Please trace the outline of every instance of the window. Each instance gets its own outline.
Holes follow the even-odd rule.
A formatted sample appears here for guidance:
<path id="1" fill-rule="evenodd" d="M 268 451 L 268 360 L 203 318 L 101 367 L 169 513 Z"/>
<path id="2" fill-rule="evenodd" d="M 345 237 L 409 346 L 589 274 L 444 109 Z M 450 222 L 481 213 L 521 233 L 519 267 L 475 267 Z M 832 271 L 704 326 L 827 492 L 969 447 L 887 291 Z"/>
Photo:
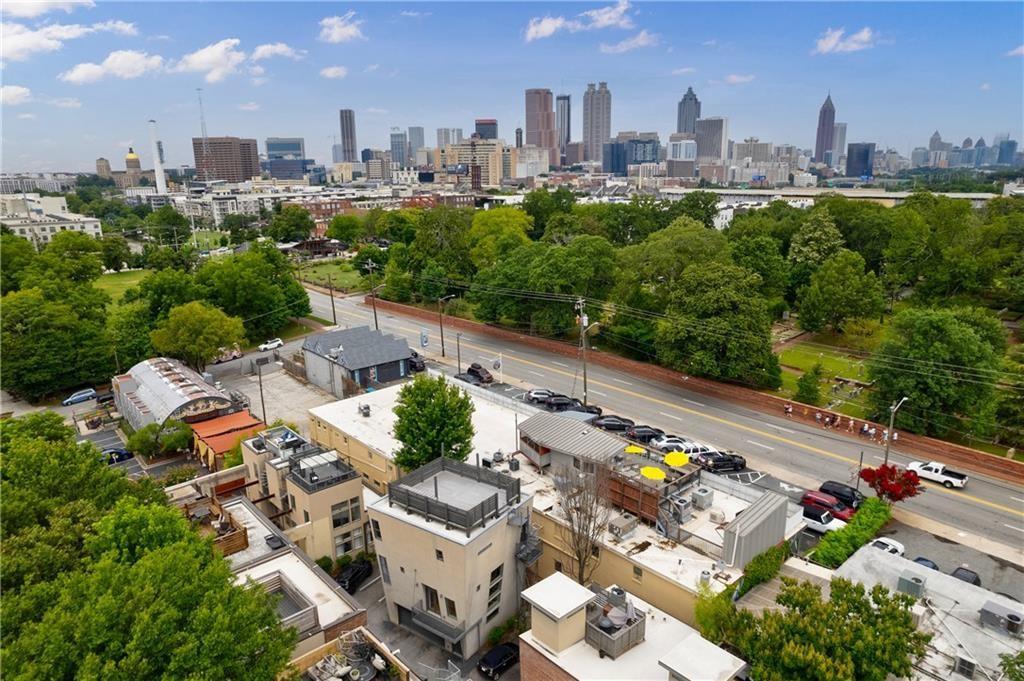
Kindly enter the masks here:
<path id="1" fill-rule="evenodd" d="M 440 605 L 438 592 L 433 588 L 423 584 L 424 592 L 425 606 L 426 610 L 434 613 L 440 615 Z"/>
<path id="2" fill-rule="evenodd" d="M 441 562 L 444 562 L 444 555 L 442 551 L 440 550 L 435 550 L 435 559 Z"/>
<path id="3" fill-rule="evenodd" d="M 489 612 L 488 612 L 486 620 L 487 621 L 489 622 L 497 616 L 499 611 L 496 607 L 495 609 Z"/>
<path id="4" fill-rule="evenodd" d="M 371 518 L 371 526 L 373 535 L 375 539 L 380 540 L 381 538 L 381 532 L 379 524 L 377 520 Z"/>
<path id="5" fill-rule="evenodd" d="M 496 610 L 500 607 L 501 597 L 502 583 L 503 565 L 500 565 L 492 571 L 490 577 L 490 583 L 488 595 L 488 609 Z"/>
<path id="6" fill-rule="evenodd" d="M 357 497 L 331 506 L 331 510 L 333 526 L 335 529 L 360 519 L 360 498 Z"/>
<path id="7" fill-rule="evenodd" d="M 599 546 L 596 544 L 591 547 L 591 553 L 592 557 L 597 558 L 601 557 L 600 556 L 600 550 Z"/>
<path id="8" fill-rule="evenodd" d="M 310 517 L 308 511 L 304 509 L 303 514 L 304 518 L 304 522 L 307 523 L 310 521 Z"/>
<path id="9" fill-rule="evenodd" d="M 340 534 L 335 537 L 335 550 L 336 556 L 338 556 L 360 550 L 364 548 L 363 533 L 362 528 L 357 528 L 347 532 Z"/>
<path id="10" fill-rule="evenodd" d="M 563 570 L 563 566 L 561 562 L 555 559 L 554 563 L 554 567 L 555 571 L 560 572 L 564 572 Z"/>
<path id="11" fill-rule="evenodd" d="M 456 605 L 454 601 L 449 598 L 445 598 L 446 610 L 447 616 L 453 619 L 457 619 Z"/>
<path id="12" fill-rule="evenodd" d="M 386 584 L 390 584 L 390 577 L 389 570 L 386 558 L 382 556 L 378 556 L 382 581 Z"/>
<path id="13" fill-rule="evenodd" d="M 637 582 L 642 581 L 643 575 L 643 570 L 637 566 L 633 566 L 633 577 Z"/>

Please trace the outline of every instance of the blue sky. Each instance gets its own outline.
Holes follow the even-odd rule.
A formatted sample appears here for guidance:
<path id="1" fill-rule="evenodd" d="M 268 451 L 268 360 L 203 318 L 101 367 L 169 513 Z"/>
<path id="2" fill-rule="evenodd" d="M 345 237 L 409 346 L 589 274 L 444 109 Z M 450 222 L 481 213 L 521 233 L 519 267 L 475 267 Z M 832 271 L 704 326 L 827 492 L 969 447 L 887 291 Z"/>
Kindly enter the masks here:
<path id="1" fill-rule="evenodd" d="M 1024 123 L 1024 3 L 737 3 L 642 3 L 623 0 L 575 3 L 88 2 L 4 3 L 2 53 L 3 115 L 2 170 L 90 170 L 97 156 L 106 156 L 118 170 L 129 143 L 142 155 L 144 167 L 152 167 L 147 119 L 157 119 L 169 165 L 193 164 L 190 139 L 200 131 L 195 89 L 202 86 L 209 134 L 256 137 L 262 146 L 267 136 L 304 136 L 311 156 L 328 162 L 331 136 L 338 134 L 338 108 L 356 110 L 358 147 L 386 147 L 389 127 L 423 126 L 430 145 L 437 127 L 461 127 L 469 133 L 476 117 L 498 117 L 500 136 L 512 141 L 514 128 L 523 124 L 523 89 L 542 86 L 573 96 L 573 138 L 580 139 L 583 92 L 588 82 L 607 81 L 613 94 L 612 130 L 657 130 L 664 140 L 674 130 L 677 100 L 691 84 L 702 101 L 703 115 L 730 117 L 730 135 L 812 147 L 818 107 L 830 89 L 838 120 L 848 122 L 847 141 L 874 141 L 907 153 L 938 129 L 949 142 L 1006 132 L 1021 140 Z"/>

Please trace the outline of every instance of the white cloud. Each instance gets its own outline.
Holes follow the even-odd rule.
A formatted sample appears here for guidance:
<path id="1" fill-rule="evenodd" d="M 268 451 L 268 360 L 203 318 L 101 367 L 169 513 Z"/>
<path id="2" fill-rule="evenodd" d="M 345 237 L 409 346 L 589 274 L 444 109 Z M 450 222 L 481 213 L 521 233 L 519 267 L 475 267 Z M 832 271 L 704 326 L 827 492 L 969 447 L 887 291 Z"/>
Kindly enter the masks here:
<path id="1" fill-rule="evenodd" d="M 403 17 L 412 18 L 419 18 L 431 16 L 431 12 L 423 12 L 411 10 L 405 10 L 400 12 L 399 16 Z"/>
<path id="2" fill-rule="evenodd" d="M 260 109 L 260 104 L 253 102 L 246 102 L 248 103 L 239 104 L 237 108 L 242 111 L 256 111 Z"/>
<path id="3" fill-rule="evenodd" d="M 755 79 L 755 76 L 751 74 L 728 74 L 725 79 L 725 84 L 734 85 L 743 84 L 751 82 Z"/>
<path id="4" fill-rule="evenodd" d="M 348 69 L 343 66 L 331 66 L 321 69 L 320 74 L 322 77 L 330 79 L 338 79 L 345 78 L 348 73 Z"/>
<path id="5" fill-rule="evenodd" d="M 379 64 L 370 64 L 365 67 L 364 72 L 367 73 L 372 73 L 378 70 L 380 66 Z"/>
<path id="6" fill-rule="evenodd" d="M 31 90 L 27 87 L 15 85 L 4 85 L 0 87 L 0 103 L 4 106 L 15 106 L 27 103 L 32 99 Z"/>
<path id="7" fill-rule="evenodd" d="M 18 114 L 17 118 L 25 120 L 29 120 L 37 118 L 35 114 L 26 112 L 27 113 L 22 113 Z"/>
<path id="8" fill-rule="evenodd" d="M 1005 56 L 1010 57 L 1015 57 L 1024 56 L 1024 43 L 1016 48 L 1011 50 L 1007 52 Z"/>
<path id="9" fill-rule="evenodd" d="M 53 98 L 48 100 L 47 103 L 60 108 L 79 108 L 82 106 L 81 102 L 77 98 L 69 97 L 64 97 L 60 98 Z"/>
<path id="10" fill-rule="evenodd" d="M 172 41 L 171 36 L 164 34 L 160 34 L 154 35 L 148 37 L 147 39 L 153 41 Z"/>
<path id="11" fill-rule="evenodd" d="M 631 6 L 628 0 L 619 0 L 616 4 L 580 13 L 574 18 L 569 19 L 563 16 L 553 17 L 549 15 L 542 17 L 534 17 L 529 20 L 524 36 L 526 42 L 549 37 L 562 30 L 573 32 L 611 28 L 631 29 L 635 26 L 628 12 Z"/>
<path id="12" fill-rule="evenodd" d="M 46 0 L 17 1 L 5 0 L 0 8 L 4 14 L 14 17 L 23 18 L 34 18 L 53 11 L 63 11 L 70 14 L 76 7 L 85 7 L 90 8 L 95 6 L 93 0 L 52 1 Z"/>
<path id="13" fill-rule="evenodd" d="M 713 39 L 709 39 L 702 42 L 701 45 L 707 47 L 714 47 L 718 45 L 717 40 Z"/>
<path id="14" fill-rule="evenodd" d="M 112 51 L 101 64 L 89 63 L 81 63 L 62 73 L 57 77 L 62 81 L 78 84 L 92 83 L 100 80 L 107 76 L 123 79 L 133 79 L 141 76 L 148 72 L 161 70 L 164 63 L 163 57 L 132 50 Z"/>
<path id="15" fill-rule="evenodd" d="M 672 75 L 685 75 L 694 73 L 698 70 L 693 67 L 683 67 L 679 68 L 672 70 Z"/>
<path id="16" fill-rule="evenodd" d="M 600 52 L 607 54 L 620 54 L 631 51 L 638 48 L 654 46 L 658 44 L 658 35 L 649 33 L 645 28 L 635 36 L 623 40 L 614 44 L 608 44 L 602 43 L 600 46 Z"/>
<path id="17" fill-rule="evenodd" d="M 865 27 L 855 33 L 846 35 L 844 27 L 836 29 L 828 28 L 817 40 L 812 54 L 825 54 L 854 52 L 874 47 L 877 36 L 871 28 Z"/>
<path id="18" fill-rule="evenodd" d="M 373 107 L 365 109 L 365 112 L 369 114 L 376 115 L 383 115 L 388 113 L 388 110 L 380 108 Z"/>
<path id="19" fill-rule="evenodd" d="M 979 90 L 985 92 L 990 91 L 991 89 L 991 84 L 987 82 L 983 82 L 979 87 Z"/>
<path id="20" fill-rule="evenodd" d="M 343 43 L 358 39 L 366 39 L 360 28 L 363 21 L 354 19 L 355 11 L 349 11 L 345 15 L 339 16 L 326 17 L 319 22 L 321 29 L 319 36 L 320 40 L 331 43 Z"/>
<path id="21" fill-rule="evenodd" d="M 258 65 L 253 65 L 248 68 L 249 75 L 254 76 L 263 76 L 265 73 L 265 67 Z"/>
<path id="22" fill-rule="evenodd" d="M 33 30 L 22 24 L 10 22 L 0 22 L 0 58 L 5 60 L 22 61 L 29 59 L 33 54 L 57 51 L 62 48 L 65 42 L 98 32 L 111 32 L 123 35 L 135 35 L 137 31 L 134 24 L 121 21 L 109 21 L 90 25 L 72 24 L 46 24 Z"/>
<path id="23" fill-rule="evenodd" d="M 256 47 L 251 56 L 251 61 L 258 61 L 269 58 L 278 56 L 298 60 L 302 59 L 306 54 L 306 50 L 297 50 L 282 42 L 267 44 Z"/>
<path id="24" fill-rule="evenodd" d="M 209 83 L 220 82 L 230 75 L 238 72 L 238 66 L 247 59 L 245 53 L 235 49 L 241 42 L 235 38 L 228 38 L 212 44 L 186 55 L 170 69 L 175 72 L 198 72 L 205 73 L 205 80 Z"/>

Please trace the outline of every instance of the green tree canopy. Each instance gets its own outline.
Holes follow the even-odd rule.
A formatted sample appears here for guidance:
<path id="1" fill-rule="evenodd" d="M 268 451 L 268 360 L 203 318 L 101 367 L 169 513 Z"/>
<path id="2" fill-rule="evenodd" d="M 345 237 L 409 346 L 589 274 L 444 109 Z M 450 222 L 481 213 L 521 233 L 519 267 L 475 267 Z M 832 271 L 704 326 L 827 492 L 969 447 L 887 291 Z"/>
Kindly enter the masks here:
<path id="1" fill-rule="evenodd" d="M 152 347 L 158 352 L 180 359 L 197 371 L 202 372 L 208 362 L 218 356 L 222 347 L 229 347 L 244 340 L 243 322 L 236 317 L 231 317 L 215 307 L 200 301 L 194 301 L 171 309 L 167 319 L 160 323 L 151 335 Z"/>
<path id="2" fill-rule="evenodd" d="M 131 251 L 125 238 L 119 235 L 106 235 L 101 240 L 101 249 L 103 264 L 108 270 L 120 271 L 131 258 Z"/>
<path id="3" fill-rule="evenodd" d="M 158 244 L 178 248 L 187 242 L 191 234 L 191 226 L 188 218 L 177 212 L 171 205 L 165 205 L 151 212 L 144 220 L 144 227 L 148 235 L 155 239 Z"/>
<path id="4" fill-rule="evenodd" d="M 199 299 L 202 295 L 202 291 L 196 284 L 193 276 L 179 269 L 164 269 L 148 275 L 139 282 L 138 286 L 127 290 L 123 297 L 123 302 L 141 302 L 146 305 L 150 319 L 154 322 L 166 318 L 171 308 Z"/>
<path id="5" fill-rule="evenodd" d="M 869 317 L 880 314 L 884 305 L 882 287 L 874 272 L 865 272 L 865 260 L 857 253 L 844 249 L 827 260 L 813 273 L 801 299 L 799 323 L 802 329 L 816 332 L 828 327 L 836 332 L 841 332 L 846 319 Z"/>
<path id="6" fill-rule="evenodd" d="M 130 451 L 148 458 L 152 458 L 168 453 L 181 451 L 187 449 L 192 439 L 192 432 L 190 426 L 180 421 L 174 420 L 168 420 L 162 424 L 151 423 L 136 431 L 129 437 L 127 446 Z"/>
<path id="7" fill-rule="evenodd" d="M 781 297 L 785 291 L 788 278 L 788 263 L 780 252 L 779 243 L 774 237 L 762 234 L 732 240 L 732 258 L 735 263 L 759 275 L 762 280 L 762 295 L 768 299 Z"/>
<path id="8" fill-rule="evenodd" d="M 0 236 L 0 294 L 5 294 L 19 289 L 21 274 L 30 266 L 36 255 L 35 249 L 27 239 L 3 232 Z"/>
<path id="9" fill-rule="evenodd" d="M 470 244 L 469 233 L 474 215 L 471 210 L 453 208 L 441 205 L 425 211 L 421 215 L 415 237 L 410 245 L 411 271 L 420 272 L 429 260 L 436 260 L 444 269 L 449 278 L 468 281 L 474 271 L 473 261 L 470 255 Z"/>
<path id="10" fill-rule="evenodd" d="M 55 280 L 77 283 L 91 282 L 102 275 L 101 242 L 93 237 L 77 231 L 66 231 L 57 233 L 21 275 L 21 288 L 35 287 L 45 288 Z"/>
<path id="11" fill-rule="evenodd" d="M 531 230 L 533 221 L 529 215 L 520 209 L 512 207 L 499 207 L 484 211 L 479 211 L 474 214 L 469 234 L 470 254 L 476 268 L 481 269 L 491 266 L 500 258 L 504 257 L 513 250 L 529 241 L 528 234 Z"/>
<path id="12" fill-rule="evenodd" d="M 546 188 L 538 188 L 527 193 L 524 198 L 522 206 L 524 211 L 533 219 L 530 235 L 533 238 L 539 238 L 544 232 L 547 226 L 547 221 L 555 214 L 560 212 L 565 213 L 571 212 L 575 203 L 575 197 L 570 190 L 564 187 L 560 187 L 552 193 Z"/>
<path id="13" fill-rule="evenodd" d="M 260 234 L 257 224 L 258 216 L 245 214 L 229 214 L 224 217 L 220 226 L 221 230 L 229 232 L 229 243 L 236 245 L 255 240 Z"/>
<path id="14" fill-rule="evenodd" d="M 369 266 L 372 261 L 374 266 L 373 271 L 378 276 L 389 261 L 389 252 L 382 249 L 376 245 L 371 243 L 366 243 L 361 246 L 352 261 L 352 266 L 364 276 L 369 275 L 371 270 Z"/>
<path id="15" fill-rule="evenodd" d="M 719 196 L 713 192 L 703 191 L 694 191 L 686 193 L 681 199 L 668 203 L 667 211 L 670 219 L 674 219 L 680 216 L 686 216 L 696 221 L 706 228 L 714 229 L 714 219 L 718 213 Z"/>
<path id="16" fill-rule="evenodd" d="M 113 350 L 117 371 L 126 369 L 152 356 L 152 348 L 150 337 L 154 317 L 150 315 L 148 307 L 145 302 L 137 301 L 120 305 L 112 309 L 108 315 L 106 323 L 107 342 Z"/>
<path id="17" fill-rule="evenodd" d="M 413 470 L 441 456 L 464 462 L 471 452 L 474 431 L 472 422 L 473 402 L 458 386 L 450 383 L 442 375 L 432 378 L 421 374 L 401 389 L 394 411 L 397 417 L 394 428 L 394 436 L 402 445 L 395 455 L 395 463 L 406 471 Z"/>
<path id="18" fill-rule="evenodd" d="M 315 224 L 307 209 L 296 205 L 284 205 L 279 212 L 274 215 L 269 226 L 264 230 L 265 234 L 278 242 L 293 242 L 307 239 L 314 229 Z"/>
<path id="19" fill-rule="evenodd" d="M 336 239 L 351 246 L 357 242 L 363 234 L 363 223 L 356 215 L 336 215 L 331 221 L 326 232 L 328 238 Z"/>
<path id="20" fill-rule="evenodd" d="M 809 281 L 811 274 L 828 259 L 837 253 L 843 246 L 843 238 L 831 217 L 827 209 L 814 209 L 794 234 L 789 248 L 788 257 L 791 268 L 791 277 L 790 290 L 798 296 L 800 291 Z"/>

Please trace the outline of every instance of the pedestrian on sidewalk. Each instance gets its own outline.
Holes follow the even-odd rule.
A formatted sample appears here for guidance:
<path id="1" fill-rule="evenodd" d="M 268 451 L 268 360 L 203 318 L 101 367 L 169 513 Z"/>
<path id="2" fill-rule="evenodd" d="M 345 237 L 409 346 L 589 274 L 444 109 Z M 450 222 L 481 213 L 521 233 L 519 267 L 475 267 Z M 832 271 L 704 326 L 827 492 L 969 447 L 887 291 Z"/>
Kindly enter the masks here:
<path id="1" fill-rule="evenodd" d="M 818 410 L 815 414 L 815 418 L 816 422 L 819 426 L 822 424 L 822 413 Z"/>
<path id="2" fill-rule="evenodd" d="M 877 431 L 876 427 L 872 426 L 868 432 L 870 441 L 875 441 L 876 439 L 876 435 Z"/>
<path id="3" fill-rule="evenodd" d="M 897 431 L 893 431 L 892 436 L 892 445 L 895 445 L 898 439 L 898 433 Z"/>
<path id="4" fill-rule="evenodd" d="M 848 425 L 848 429 L 847 429 L 849 433 L 853 433 L 855 430 L 855 422 L 852 416 L 849 420 Z"/>
<path id="5" fill-rule="evenodd" d="M 784 406 L 784 411 L 787 418 L 792 418 L 792 414 L 793 410 L 792 404 L 788 403 Z"/>

